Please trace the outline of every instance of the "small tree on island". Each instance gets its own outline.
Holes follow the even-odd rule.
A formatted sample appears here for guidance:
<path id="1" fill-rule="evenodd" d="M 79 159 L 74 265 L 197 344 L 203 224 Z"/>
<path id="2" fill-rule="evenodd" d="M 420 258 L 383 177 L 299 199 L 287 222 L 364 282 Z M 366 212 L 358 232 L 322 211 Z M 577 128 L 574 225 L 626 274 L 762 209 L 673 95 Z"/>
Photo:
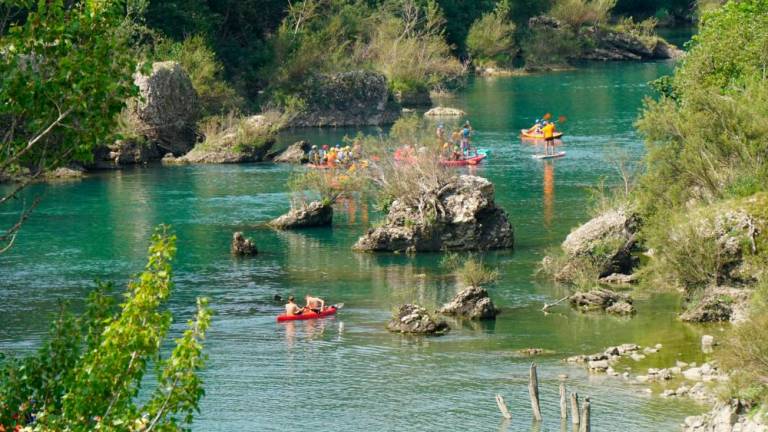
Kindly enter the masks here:
<path id="1" fill-rule="evenodd" d="M 197 313 L 167 358 L 162 357 L 160 350 L 170 328 L 172 317 L 170 311 L 162 310 L 170 295 L 173 284 L 171 262 L 176 252 L 176 238 L 166 226 L 159 226 L 152 238 L 145 270 L 129 284 L 124 301 L 115 312 L 114 299 L 109 294 L 110 284 L 102 284 L 89 295 L 86 312 L 76 317 L 63 310 L 52 326 L 49 338 L 36 354 L 23 358 L 0 358 L 0 426 L 9 431 L 19 427 L 32 427 L 36 431 L 85 430 L 128 431 L 179 430 L 183 424 L 190 425 L 204 391 L 198 372 L 204 365 L 203 341 L 210 322 L 210 312 L 205 298 L 197 299 Z M 138 404 L 137 397 L 150 362 L 157 371 L 156 387 L 143 404 Z"/>

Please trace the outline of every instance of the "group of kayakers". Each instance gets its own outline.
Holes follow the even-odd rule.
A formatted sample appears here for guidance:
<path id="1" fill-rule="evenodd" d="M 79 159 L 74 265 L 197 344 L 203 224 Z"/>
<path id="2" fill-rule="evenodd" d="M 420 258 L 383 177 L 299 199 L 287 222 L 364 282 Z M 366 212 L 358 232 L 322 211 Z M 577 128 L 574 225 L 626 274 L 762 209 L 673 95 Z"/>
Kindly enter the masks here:
<path id="1" fill-rule="evenodd" d="M 448 139 L 446 139 L 446 132 L 444 123 L 438 124 L 436 131 L 436 136 L 439 147 L 441 150 L 441 155 L 444 159 L 451 160 L 457 160 L 477 154 L 477 149 L 471 146 L 471 139 L 474 131 L 468 119 L 461 128 L 455 128 Z"/>
<path id="2" fill-rule="evenodd" d="M 323 165 L 334 166 L 338 165 L 345 166 L 349 166 L 362 158 L 362 147 L 359 141 L 355 141 L 352 146 L 343 146 L 336 144 L 333 148 L 326 144 L 319 148 L 313 144 L 308 154 L 309 163 L 316 165 Z"/>
<path id="3" fill-rule="evenodd" d="M 309 295 L 305 296 L 305 307 L 300 307 L 296 304 L 294 295 L 289 295 L 287 304 L 285 306 L 285 312 L 287 316 L 297 316 L 309 312 L 321 313 L 326 309 L 325 302 L 323 299 Z"/>

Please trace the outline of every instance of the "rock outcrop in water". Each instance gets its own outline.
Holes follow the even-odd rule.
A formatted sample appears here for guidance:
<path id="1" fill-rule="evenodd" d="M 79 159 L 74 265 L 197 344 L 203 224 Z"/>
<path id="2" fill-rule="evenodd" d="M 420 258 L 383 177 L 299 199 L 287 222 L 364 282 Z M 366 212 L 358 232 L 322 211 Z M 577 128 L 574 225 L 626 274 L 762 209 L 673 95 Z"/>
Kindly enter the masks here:
<path id="1" fill-rule="evenodd" d="M 299 92 L 299 96 L 305 102 L 305 106 L 289 120 L 287 126 L 294 127 L 381 125 L 393 123 L 400 115 L 401 107 L 390 92 L 386 78 L 382 74 L 372 71 L 360 70 L 326 75 L 319 75 L 306 81 Z"/>
<path id="2" fill-rule="evenodd" d="M 432 317 L 425 308 L 414 304 L 406 304 L 399 307 L 390 320 L 387 325 L 387 329 L 392 332 L 412 334 L 433 335 L 442 335 L 448 332 L 450 328 L 446 322 L 437 320 Z"/>
<path id="3" fill-rule="evenodd" d="M 439 311 L 440 314 L 458 316 L 469 319 L 478 320 L 490 320 L 495 318 L 499 311 L 496 308 L 490 298 L 486 289 L 481 287 L 468 287 L 460 292 L 448 303 L 443 306 Z"/>
<path id="4" fill-rule="evenodd" d="M 462 117 L 466 115 L 466 113 L 460 109 L 447 107 L 436 107 L 427 111 L 424 115 L 429 118 L 456 117 Z"/>
<path id="5" fill-rule="evenodd" d="M 681 320 L 687 322 L 725 322 L 729 321 L 737 323 L 745 321 L 748 317 L 748 303 L 753 290 L 748 289 L 729 287 L 709 287 L 702 292 L 695 301 L 691 301 L 687 306 L 686 311 L 679 316 Z"/>
<path id="6" fill-rule="evenodd" d="M 130 113 L 135 119 L 139 128 L 138 132 L 146 137 L 161 150 L 162 155 L 169 151 L 175 155 L 184 154 L 193 147 L 196 137 L 196 124 L 200 111 L 198 96 L 188 75 L 178 63 L 170 61 L 153 63 L 152 71 L 149 75 L 137 74 L 134 80 L 140 91 L 140 99 L 131 104 Z"/>
<path id="7" fill-rule="evenodd" d="M 288 163 L 299 164 L 308 162 L 308 157 L 307 155 L 311 148 L 311 144 L 307 141 L 302 140 L 291 145 L 273 157 L 273 162 L 278 163 Z"/>
<path id="8" fill-rule="evenodd" d="M 638 261 L 631 253 L 636 244 L 636 233 L 639 228 L 637 217 L 631 212 L 623 209 L 619 209 L 606 212 L 598 216 L 571 232 L 561 246 L 565 256 L 562 264 L 556 264 L 556 260 L 547 260 L 544 264 L 554 275 L 556 280 L 563 282 L 574 282 L 578 278 L 587 277 L 594 280 L 611 275 L 630 275 Z"/>
<path id="9" fill-rule="evenodd" d="M 543 33 L 551 37 L 576 41 L 578 45 L 587 47 L 581 51 L 577 50 L 572 54 L 572 60 L 625 61 L 638 61 L 672 59 L 677 59 L 685 55 L 683 51 L 658 36 L 642 36 L 628 32 L 622 32 L 597 26 L 588 26 L 575 30 L 550 16 L 537 16 L 528 20 L 529 29 L 534 33 Z"/>
<path id="10" fill-rule="evenodd" d="M 630 315 L 635 313 L 635 309 L 632 304 L 633 302 L 632 298 L 628 295 L 616 292 L 608 289 L 599 288 L 594 290 L 577 292 L 569 297 L 569 303 L 581 311 L 603 311 L 618 315 Z"/>
<path id="11" fill-rule="evenodd" d="M 224 164 L 258 162 L 262 162 L 276 142 L 274 126 L 264 120 L 263 116 L 257 115 L 239 119 L 223 130 L 206 136 L 204 141 L 196 145 L 193 149 L 183 156 L 176 158 L 166 155 L 163 159 L 163 163 L 174 164 Z"/>
<path id="12" fill-rule="evenodd" d="M 249 238 L 245 238 L 242 232 L 234 232 L 231 247 L 231 254 L 238 256 L 247 256 L 256 255 L 258 252 L 256 246 L 253 241 Z"/>
<path id="13" fill-rule="evenodd" d="M 279 217 L 273 220 L 268 224 L 274 228 L 285 230 L 303 228 L 320 227 L 331 226 L 333 217 L 333 208 L 331 203 L 324 203 L 320 201 L 315 201 L 305 205 L 291 210 L 286 214 Z"/>
<path id="14" fill-rule="evenodd" d="M 495 205 L 493 184 L 486 179 L 477 176 L 463 175 L 456 178 L 438 190 L 429 190 L 421 193 L 431 196 L 443 209 L 433 219 L 424 221 L 418 209 L 408 205 L 402 200 L 395 200 L 391 205 L 383 226 L 371 229 L 354 244 L 354 249 L 364 251 L 404 251 L 408 252 L 454 250 L 479 250 L 512 248 L 514 239 L 513 228 L 505 211 Z"/>

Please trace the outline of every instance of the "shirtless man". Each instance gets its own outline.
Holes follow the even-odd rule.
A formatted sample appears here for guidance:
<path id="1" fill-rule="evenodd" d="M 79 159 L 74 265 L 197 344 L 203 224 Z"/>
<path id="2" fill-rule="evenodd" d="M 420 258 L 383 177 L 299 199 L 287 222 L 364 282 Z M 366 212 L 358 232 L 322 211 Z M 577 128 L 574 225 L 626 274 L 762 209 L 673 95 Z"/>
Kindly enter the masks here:
<path id="1" fill-rule="evenodd" d="M 305 298 L 306 304 L 305 309 L 313 311 L 318 313 L 322 312 L 325 308 L 325 303 L 323 299 L 307 295 Z"/>
<path id="2" fill-rule="evenodd" d="M 304 310 L 298 306 L 295 302 L 295 297 L 292 295 L 288 297 L 288 302 L 285 306 L 286 315 L 291 316 L 299 315 L 303 313 Z"/>

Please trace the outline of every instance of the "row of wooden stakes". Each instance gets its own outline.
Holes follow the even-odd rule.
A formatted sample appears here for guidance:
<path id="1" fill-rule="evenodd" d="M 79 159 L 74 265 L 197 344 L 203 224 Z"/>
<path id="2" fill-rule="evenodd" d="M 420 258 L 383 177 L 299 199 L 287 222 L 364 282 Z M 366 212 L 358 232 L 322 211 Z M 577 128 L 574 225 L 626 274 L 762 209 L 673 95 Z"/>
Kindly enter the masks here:
<path id="1" fill-rule="evenodd" d="M 572 430 L 580 432 L 591 432 L 590 417 L 590 398 L 586 397 L 580 409 L 579 406 L 579 395 L 573 391 L 570 395 L 571 421 L 574 426 Z M 529 391 L 534 420 L 538 421 L 542 421 L 542 417 L 539 400 L 539 395 L 537 369 L 536 364 L 532 363 L 530 367 L 529 378 Z M 562 421 L 567 420 L 568 414 L 568 406 L 565 382 L 561 382 L 559 387 L 560 401 L 560 417 Z M 497 393 L 496 401 L 503 417 L 508 420 L 513 418 L 502 396 Z"/>

